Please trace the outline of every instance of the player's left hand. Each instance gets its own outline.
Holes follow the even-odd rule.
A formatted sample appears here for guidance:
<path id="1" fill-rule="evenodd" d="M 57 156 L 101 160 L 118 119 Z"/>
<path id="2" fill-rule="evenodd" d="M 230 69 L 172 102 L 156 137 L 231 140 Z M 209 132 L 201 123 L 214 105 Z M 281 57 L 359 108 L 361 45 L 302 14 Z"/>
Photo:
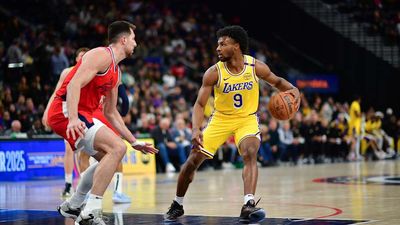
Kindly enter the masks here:
<path id="1" fill-rule="evenodd" d="M 149 143 L 136 140 L 135 142 L 131 143 L 131 145 L 134 149 L 139 151 L 143 153 L 144 154 L 149 154 L 147 153 L 154 154 L 158 153 L 159 150 L 155 148 L 154 147 L 153 145 Z"/>

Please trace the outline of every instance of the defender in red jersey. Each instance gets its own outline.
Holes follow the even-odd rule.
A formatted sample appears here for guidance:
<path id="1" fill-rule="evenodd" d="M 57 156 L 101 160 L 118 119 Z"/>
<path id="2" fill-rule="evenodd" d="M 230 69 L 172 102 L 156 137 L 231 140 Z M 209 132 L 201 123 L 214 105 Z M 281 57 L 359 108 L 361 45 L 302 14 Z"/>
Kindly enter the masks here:
<path id="1" fill-rule="evenodd" d="M 99 107 L 101 96 L 105 96 L 103 113 L 111 124 L 124 139 L 131 143 L 134 149 L 147 153 L 155 153 L 159 151 L 149 144 L 137 141 L 125 125 L 116 107 L 118 95 L 117 89 L 120 78 L 119 62 L 133 54 L 133 50 L 137 45 L 135 40 L 134 25 L 125 21 L 116 21 L 109 25 L 108 30 L 109 47 L 99 47 L 88 51 L 67 76 L 50 106 L 48 114 L 48 124 L 56 133 L 64 137 L 71 145 L 73 149 L 82 150 L 100 162 L 89 166 L 79 183 L 77 190 L 70 199 L 61 204 L 58 210 L 61 214 L 67 217 L 76 218 L 76 224 L 105 224 L 102 218 L 102 197 L 113 176 L 118 164 L 126 153 L 126 144 L 111 129 L 101 123 L 93 123 L 93 113 Z M 81 212 L 81 206 L 89 189 L 91 193 L 85 207 Z"/>

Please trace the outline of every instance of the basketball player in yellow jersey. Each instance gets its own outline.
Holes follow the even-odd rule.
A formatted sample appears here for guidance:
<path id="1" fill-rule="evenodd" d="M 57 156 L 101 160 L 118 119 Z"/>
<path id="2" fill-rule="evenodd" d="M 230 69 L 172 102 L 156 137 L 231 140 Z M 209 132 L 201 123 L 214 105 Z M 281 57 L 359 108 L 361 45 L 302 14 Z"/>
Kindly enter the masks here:
<path id="1" fill-rule="evenodd" d="M 348 158 L 351 160 L 357 160 L 361 159 L 360 151 L 361 133 L 362 114 L 361 109 L 360 102 L 361 104 L 361 98 L 360 96 L 356 96 L 351 104 L 349 111 L 349 120 L 348 122 L 349 126 L 348 133 L 349 137 L 353 137 L 355 141 L 355 143 L 350 151 Z"/>
<path id="2" fill-rule="evenodd" d="M 262 208 L 258 208 L 254 198 L 258 175 L 257 160 L 257 154 L 260 144 L 260 134 L 257 113 L 259 98 L 259 79 L 264 80 L 281 91 L 286 91 L 293 95 L 297 109 L 300 101 L 299 90 L 285 80 L 272 73 L 267 65 L 243 53 L 247 52 L 248 42 L 247 32 L 241 26 L 228 26 L 217 31 L 218 43 L 217 51 L 220 61 L 206 71 L 193 111 L 192 119 L 193 129 L 192 139 L 193 149 L 189 157 L 183 166 L 179 175 L 177 187 L 176 196 L 168 212 L 163 216 L 166 221 L 173 221 L 184 214 L 183 205 L 184 196 L 192 180 L 197 169 L 205 159 L 213 158 L 217 150 L 226 140 L 229 136 L 233 135 L 237 146 L 244 162 L 244 166 L 242 175 L 244 186 L 244 204 L 241 211 L 240 218 L 242 222 L 257 223 L 265 218 L 265 212 Z M 204 118 L 204 109 L 213 89 L 215 97 L 214 104 L 215 110 L 205 129 L 201 131 L 201 125 Z"/>

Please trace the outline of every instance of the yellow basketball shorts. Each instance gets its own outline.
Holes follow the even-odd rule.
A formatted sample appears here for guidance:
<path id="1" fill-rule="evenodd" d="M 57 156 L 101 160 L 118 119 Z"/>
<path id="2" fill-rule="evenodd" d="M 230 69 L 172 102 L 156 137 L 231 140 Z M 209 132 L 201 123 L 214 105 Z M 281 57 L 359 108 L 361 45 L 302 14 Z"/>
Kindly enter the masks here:
<path id="1" fill-rule="evenodd" d="M 358 135 L 362 134 L 361 133 L 361 122 L 357 121 L 353 121 L 355 122 L 350 122 L 349 124 L 348 135 L 352 136 L 353 134 Z"/>
<path id="2" fill-rule="evenodd" d="M 219 113 L 214 113 L 210 118 L 207 125 L 203 130 L 203 149 L 201 149 L 201 152 L 210 158 L 212 158 L 218 149 L 230 136 L 234 135 L 235 143 L 238 148 L 240 154 L 240 150 L 239 148 L 241 141 L 248 137 L 256 137 L 260 140 L 259 122 L 258 117 L 255 113 L 246 117 L 233 117 L 230 115 L 226 115 Z"/>

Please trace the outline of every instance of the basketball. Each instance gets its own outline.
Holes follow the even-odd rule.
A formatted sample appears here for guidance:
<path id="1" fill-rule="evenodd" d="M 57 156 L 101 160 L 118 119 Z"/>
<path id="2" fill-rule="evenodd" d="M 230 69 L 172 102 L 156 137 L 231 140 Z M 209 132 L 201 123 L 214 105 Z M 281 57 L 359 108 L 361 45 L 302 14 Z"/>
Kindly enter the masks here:
<path id="1" fill-rule="evenodd" d="M 296 111 L 295 100 L 292 95 L 289 94 L 284 92 L 279 92 L 271 97 L 269 102 L 268 105 L 268 109 L 272 116 L 277 119 L 280 120 L 286 120 L 290 119 L 295 115 Z"/>

